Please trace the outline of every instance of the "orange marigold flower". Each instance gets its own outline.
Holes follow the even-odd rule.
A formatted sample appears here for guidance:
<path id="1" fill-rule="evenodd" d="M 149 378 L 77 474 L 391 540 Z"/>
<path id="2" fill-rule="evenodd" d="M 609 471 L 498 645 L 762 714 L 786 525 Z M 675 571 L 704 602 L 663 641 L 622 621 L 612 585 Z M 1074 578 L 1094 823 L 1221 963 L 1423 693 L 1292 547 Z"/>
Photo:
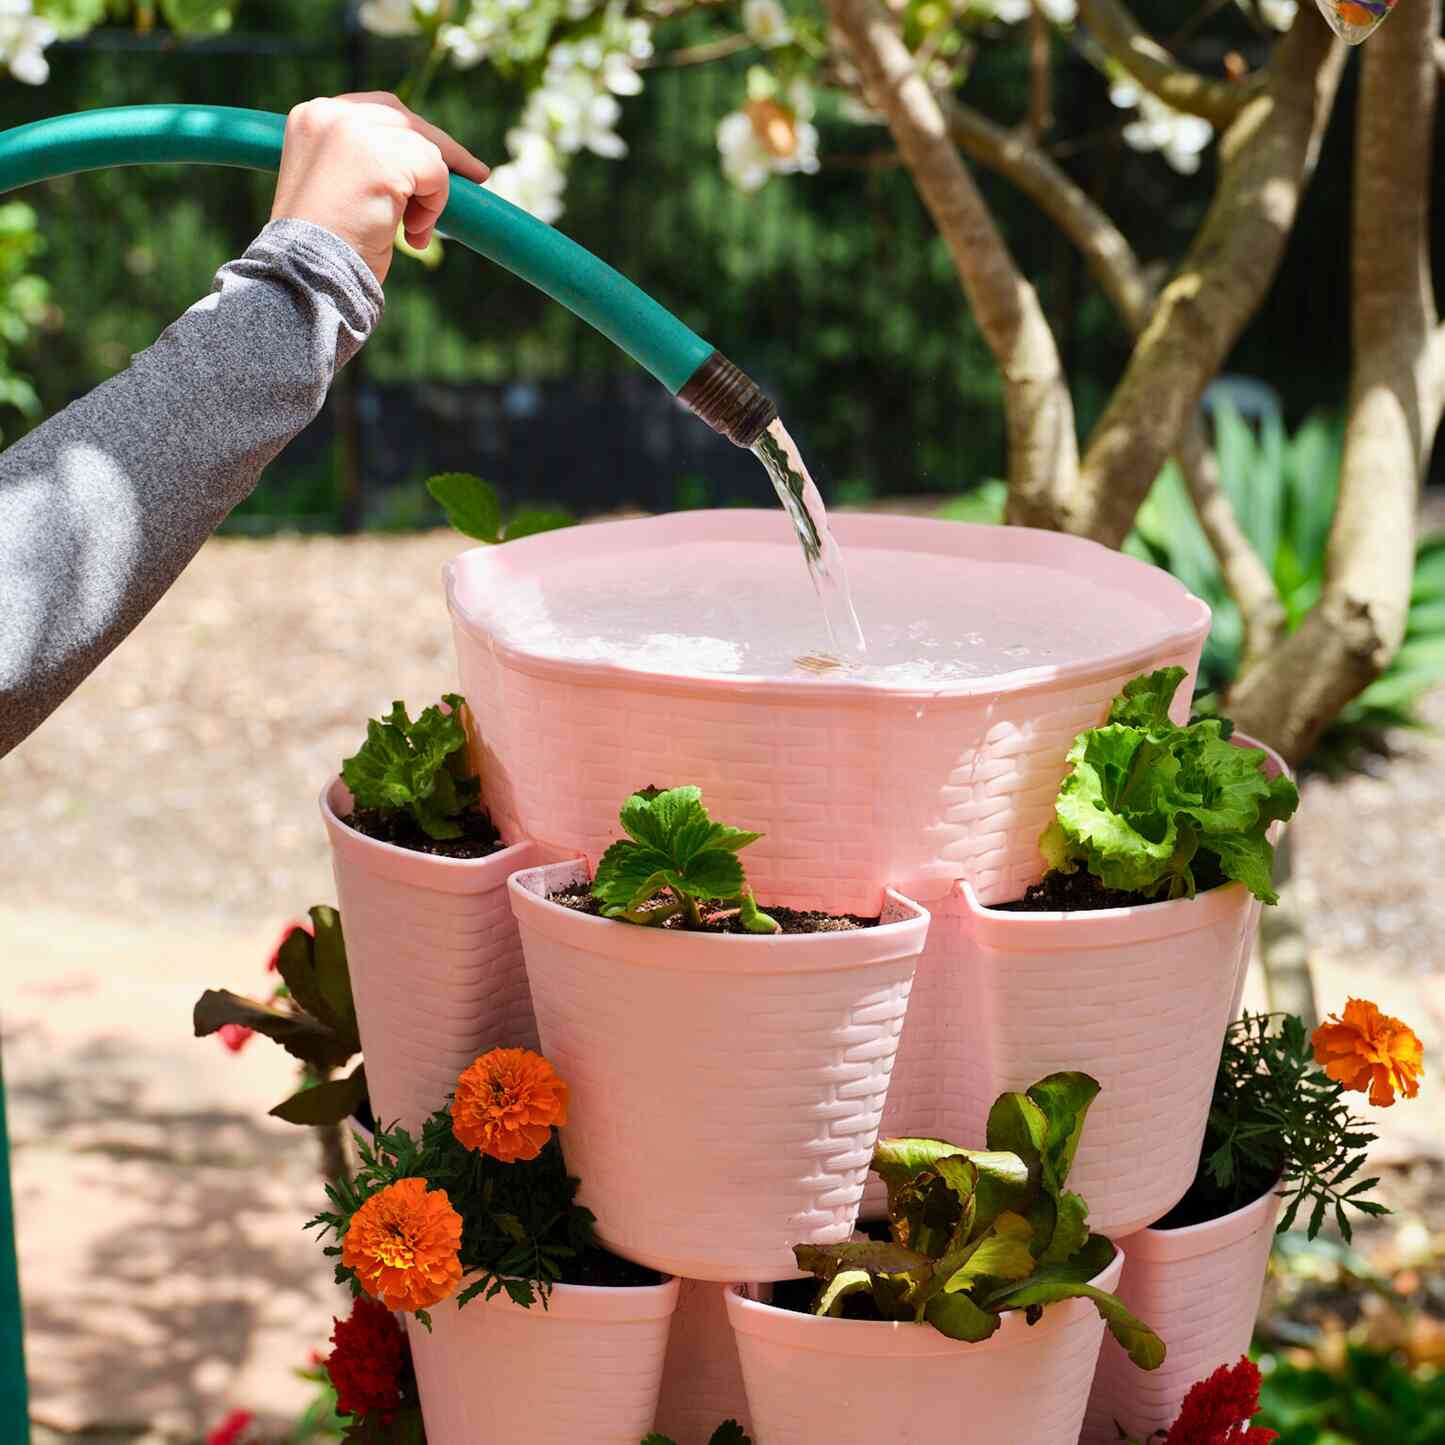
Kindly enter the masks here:
<path id="1" fill-rule="evenodd" d="M 453 1295 L 460 1283 L 462 1271 L 458 1253 L 463 1223 L 443 1189 L 429 1191 L 423 1178 L 405 1178 L 380 1190 L 355 1212 L 342 1242 L 342 1264 L 353 1271 L 364 1289 L 391 1310 L 414 1311 L 425 1309 Z"/>
<path id="2" fill-rule="evenodd" d="M 1370 1102 L 1377 1106 L 1393 1105 L 1397 1090 L 1409 1099 L 1418 1095 L 1423 1053 L 1421 1041 L 1405 1023 L 1383 1014 L 1372 1001 L 1349 999 L 1342 1015 L 1332 1015 L 1311 1035 L 1316 1061 L 1325 1067 L 1328 1075 L 1349 1090 L 1369 1093 Z"/>
<path id="3" fill-rule="evenodd" d="M 508 1163 L 536 1158 L 549 1139 L 551 1127 L 567 1123 L 568 1088 L 545 1058 L 524 1048 L 496 1049 L 481 1056 L 460 1075 L 451 1108 L 454 1135 L 464 1146 Z"/>

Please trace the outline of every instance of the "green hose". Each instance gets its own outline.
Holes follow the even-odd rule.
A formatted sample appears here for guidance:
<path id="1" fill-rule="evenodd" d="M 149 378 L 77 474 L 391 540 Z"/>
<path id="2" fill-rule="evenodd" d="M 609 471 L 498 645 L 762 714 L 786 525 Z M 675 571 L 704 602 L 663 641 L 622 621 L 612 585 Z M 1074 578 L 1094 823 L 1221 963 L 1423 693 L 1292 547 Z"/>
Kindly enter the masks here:
<path id="1" fill-rule="evenodd" d="M 558 231 L 465 178 L 453 176 L 449 203 L 438 224 L 441 232 L 508 269 L 573 311 L 630 355 L 676 395 L 715 354 L 714 348 L 622 275 Z M 286 122 L 282 115 L 231 107 L 187 105 L 151 105 L 96 110 L 45 119 L 0 133 L 0 193 L 43 179 L 119 165 L 176 162 L 208 163 L 274 171 L 278 168 Z"/>

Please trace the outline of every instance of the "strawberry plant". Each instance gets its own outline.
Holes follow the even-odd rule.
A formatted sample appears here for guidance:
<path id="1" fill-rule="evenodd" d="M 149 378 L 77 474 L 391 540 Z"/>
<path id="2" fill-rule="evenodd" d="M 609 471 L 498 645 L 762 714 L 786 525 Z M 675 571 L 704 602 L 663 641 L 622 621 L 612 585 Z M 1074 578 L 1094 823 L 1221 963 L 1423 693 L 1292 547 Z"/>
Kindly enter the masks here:
<path id="1" fill-rule="evenodd" d="M 614 842 L 599 861 L 592 888 L 605 916 L 644 926 L 660 926 L 680 914 L 687 928 L 702 929 L 704 922 L 699 902 L 737 904 L 743 927 L 749 932 L 771 934 L 779 932 L 778 923 L 757 908 L 737 853 L 762 835 L 712 821 L 703 806 L 699 787 L 686 786 L 665 790 L 649 788 L 632 795 L 622 807 L 619 818 L 629 839 Z"/>

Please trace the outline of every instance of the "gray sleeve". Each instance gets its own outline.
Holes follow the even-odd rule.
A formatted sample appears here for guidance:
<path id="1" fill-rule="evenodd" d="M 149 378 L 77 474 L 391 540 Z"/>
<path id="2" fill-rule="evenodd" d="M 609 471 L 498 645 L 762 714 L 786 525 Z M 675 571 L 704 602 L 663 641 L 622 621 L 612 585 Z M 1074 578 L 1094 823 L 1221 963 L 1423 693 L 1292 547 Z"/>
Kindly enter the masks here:
<path id="1" fill-rule="evenodd" d="M 373 274 L 345 242 L 309 222 L 271 221 L 242 257 L 219 270 L 213 291 L 184 314 L 126 369 L 0 453 L 0 757 L 34 729 L 131 630 L 160 598 L 227 513 L 250 493 L 265 465 L 318 413 L 336 370 L 355 354 L 380 318 L 384 297 Z"/>

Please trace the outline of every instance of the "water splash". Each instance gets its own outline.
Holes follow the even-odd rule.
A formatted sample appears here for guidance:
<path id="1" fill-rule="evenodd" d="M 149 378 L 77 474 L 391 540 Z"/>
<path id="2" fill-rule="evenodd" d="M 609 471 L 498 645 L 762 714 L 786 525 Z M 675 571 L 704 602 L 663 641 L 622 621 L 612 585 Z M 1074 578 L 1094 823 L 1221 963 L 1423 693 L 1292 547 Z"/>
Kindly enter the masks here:
<path id="1" fill-rule="evenodd" d="M 831 532 L 822 498 L 781 419 L 775 419 L 751 449 L 765 467 L 800 541 L 809 573 L 823 610 L 834 657 L 811 656 L 805 661 L 812 671 L 863 659 L 866 643 L 852 599 L 842 553 Z"/>

